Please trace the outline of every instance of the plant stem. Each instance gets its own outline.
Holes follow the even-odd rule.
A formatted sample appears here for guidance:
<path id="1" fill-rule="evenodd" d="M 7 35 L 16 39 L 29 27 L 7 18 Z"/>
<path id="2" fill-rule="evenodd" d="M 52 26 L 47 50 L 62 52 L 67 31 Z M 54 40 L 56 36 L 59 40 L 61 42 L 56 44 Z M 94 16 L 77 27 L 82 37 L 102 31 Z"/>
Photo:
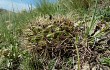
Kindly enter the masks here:
<path id="1" fill-rule="evenodd" d="M 78 36 L 76 36 L 76 42 L 75 46 L 77 55 L 78 63 L 78 70 L 82 70 L 80 68 L 80 61 L 79 50 L 77 44 L 78 46 Z"/>

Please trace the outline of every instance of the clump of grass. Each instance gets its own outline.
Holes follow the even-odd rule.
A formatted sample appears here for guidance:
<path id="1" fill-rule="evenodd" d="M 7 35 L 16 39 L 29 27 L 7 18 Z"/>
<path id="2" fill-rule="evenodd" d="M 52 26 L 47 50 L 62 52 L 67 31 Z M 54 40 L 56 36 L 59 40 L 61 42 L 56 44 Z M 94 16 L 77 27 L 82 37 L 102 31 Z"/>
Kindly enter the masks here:
<path id="1" fill-rule="evenodd" d="M 26 46 L 27 46 L 31 46 L 29 47 L 30 48 L 26 47 L 26 49 L 31 49 L 29 50 L 36 55 L 38 56 L 36 57 L 41 57 L 41 59 L 51 59 L 55 58 L 60 57 L 59 59 L 67 58 L 71 57 L 72 54 L 74 54 L 78 57 L 74 57 L 79 59 L 77 59 L 78 61 L 78 69 L 82 69 L 80 67 L 80 62 L 84 61 L 82 60 L 80 60 L 82 56 L 83 57 L 88 60 L 87 61 L 91 59 L 90 55 L 91 55 L 95 56 L 96 54 L 94 52 L 95 50 L 100 51 L 100 49 L 97 49 L 99 45 L 98 45 L 96 45 L 97 41 L 99 44 L 101 43 L 95 39 L 99 38 L 101 41 L 101 36 L 103 36 L 107 33 L 109 32 L 106 32 L 99 35 L 97 34 L 94 34 L 90 36 L 85 36 L 85 34 L 87 30 L 88 27 L 89 29 L 89 26 L 85 26 L 86 22 L 81 22 L 76 25 L 75 24 L 73 21 L 68 19 L 69 18 L 57 17 L 52 17 L 54 18 L 50 20 L 49 18 L 41 18 L 34 21 L 36 22 L 32 22 L 28 27 L 27 25 L 27 28 L 23 30 L 24 35 L 26 36 L 27 40 L 28 41 Z M 83 53 L 87 53 L 86 57 L 80 54 Z M 103 23 L 99 23 L 95 26 L 100 27 L 100 26 L 98 25 Z M 104 31 L 101 29 L 98 30 L 100 31 L 99 33 Z M 84 47 L 86 50 L 87 49 L 88 51 L 87 51 L 83 51 Z M 97 28 L 96 27 L 93 31 L 93 33 L 96 29 L 97 31 Z M 106 30 L 106 26 L 102 29 Z M 90 50 L 91 50 L 91 53 L 87 52 L 89 51 Z M 74 49 L 76 53 L 73 52 Z M 96 33 L 98 31 L 94 32 Z M 100 46 L 104 46 L 102 45 L 100 45 Z M 88 49 L 86 48 L 89 48 L 89 50 Z M 92 30 L 91 28 L 90 30 Z M 82 47 L 83 49 L 81 49 Z M 69 49 L 70 48 L 72 49 Z"/>
<path id="2" fill-rule="evenodd" d="M 19 51 L 17 44 L 16 46 L 10 45 L 9 47 L 5 48 L 5 47 L 1 49 L 0 55 L 1 53 L 0 60 L 0 69 L 4 70 L 7 69 L 5 70 L 9 69 L 13 70 L 14 69 L 19 69 L 20 64 L 22 56 L 21 51 L 20 53 L 20 49 Z"/>
<path id="3" fill-rule="evenodd" d="M 69 19 L 60 17 L 53 17 L 53 15 L 57 14 L 61 14 L 65 15 L 71 12 L 73 13 L 74 11 L 77 12 L 84 14 L 86 14 L 84 12 L 89 10 L 92 5 L 92 2 L 95 0 L 67 0 L 69 1 L 61 0 L 57 2 L 59 3 L 51 3 L 47 0 L 41 0 L 41 4 L 37 6 L 35 10 L 31 11 L 28 12 L 24 11 L 20 13 L 11 13 L 1 14 L 0 12 L 0 47 L 3 52 L 3 55 L 1 55 L 0 60 L 1 65 L 1 69 L 13 69 L 14 67 L 19 68 L 25 70 L 30 70 L 43 69 L 47 66 L 49 70 L 50 69 L 54 69 L 53 68 L 55 65 L 55 60 L 53 61 L 49 61 L 50 63 L 49 62 L 48 64 L 48 60 L 46 65 L 45 63 L 48 58 L 49 60 L 53 58 L 54 58 L 58 59 L 57 57 L 61 57 L 59 59 L 61 59 L 68 58 L 72 56 L 72 54 L 76 55 L 77 57 L 76 61 L 78 64 L 78 69 L 80 70 L 81 62 L 81 57 L 84 57 L 87 61 L 94 57 L 96 54 L 94 52 L 104 51 L 106 49 L 105 46 L 103 51 L 103 46 L 104 45 L 100 45 L 100 41 L 102 42 L 102 41 L 101 37 L 107 35 L 105 34 L 109 33 L 109 25 L 105 26 L 102 30 L 100 27 L 96 22 L 97 13 L 97 1 L 96 1 L 92 19 L 91 19 L 90 25 L 91 23 L 90 27 L 86 25 L 86 21 L 87 23 L 88 21 L 85 17 L 83 22 L 82 19 L 78 19 L 78 21 L 80 20 L 81 22 L 75 24 L 74 22 Z M 27 52 L 22 51 L 21 49 L 23 49 L 26 51 L 28 50 L 23 48 L 25 47 L 23 45 L 22 47 L 18 44 L 20 44 L 19 37 L 20 36 L 22 35 L 22 28 L 28 27 L 27 26 L 27 23 L 29 23 L 28 25 L 32 25 L 27 28 L 27 29 L 29 33 L 25 35 L 28 37 L 29 45 L 29 51 Z M 104 64 L 105 63 L 109 65 L 109 60 L 108 58 L 104 60 Z M 99 28 L 99 32 L 100 33 L 96 34 L 95 29 L 96 31 L 98 26 Z M 30 19 L 35 19 L 37 18 L 40 20 L 33 20 L 36 22 L 29 22 L 32 20 Z M 44 18 L 38 18 L 39 16 L 43 16 L 42 15 L 46 17 L 46 19 Z M 106 22 L 101 21 L 99 24 L 105 23 L 106 25 Z M 51 19 L 49 19 L 45 16 L 47 15 L 51 16 L 49 18 Z M 84 56 L 81 53 L 88 54 Z M 21 57 L 24 60 L 20 61 Z M 109 20 L 109 16 L 107 16 L 108 21 Z M 92 36 L 91 33 L 91 32 L 94 32 Z M 85 49 L 87 49 L 87 51 L 83 51 Z M 68 48 L 73 48 L 71 49 L 66 49 Z M 93 57 L 89 57 L 92 55 Z M 71 65 L 72 65 L 71 61 L 70 64 Z M 106 45 L 107 47 L 107 44 L 103 44 Z M 91 51 L 91 53 L 89 52 L 88 51 Z M 107 15 L 103 16 L 106 17 L 106 16 Z M 108 11 L 109 7 L 107 10 Z M 66 17 L 68 16 L 63 16 Z M 97 40 L 98 39 L 99 39 L 101 40 Z M 101 50 L 98 49 L 100 48 Z M 31 47 L 31 51 L 30 49 Z"/>

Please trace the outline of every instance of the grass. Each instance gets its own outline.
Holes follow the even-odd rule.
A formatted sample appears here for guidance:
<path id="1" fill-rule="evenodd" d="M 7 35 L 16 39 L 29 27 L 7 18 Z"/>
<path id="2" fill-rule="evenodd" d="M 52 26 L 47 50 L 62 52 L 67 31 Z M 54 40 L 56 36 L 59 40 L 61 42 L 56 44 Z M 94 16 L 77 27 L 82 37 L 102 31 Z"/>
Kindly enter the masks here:
<path id="1" fill-rule="evenodd" d="M 87 30 L 87 34 L 86 32 L 87 36 L 90 35 L 90 32 L 93 27 L 94 27 L 95 23 L 95 18 L 96 14 L 97 4 L 98 1 L 96 0 L 95 5 L 95 7 L 93 15 L 91 21 L 90 26 Z"/>
<path id="2" fill-rule="evenodd" d="M 69 45 L 65 41 L 66 39 L 61 42 L 60 38 L 64 34 L 67 39 L 69 39 L 69 41 L 73 41 L 72 39 L 75 39 L 75 43 L 74 45 L 74 41 L 72 45 L 74 46 L 75 45 L 76 59 L 78 66 L 78 70 L 81 70 L 81 52 L 82 50 L 79 45 L 85 42 L 85 45 L 82 45 L 91 49 L 90 45 L 91 43 L 93 48 L 96 43 L 97 39 L 101 39 L 100 38 L 108 33 L 109 33 L 109 31 L 105 32 L 108 28 L 109 30 L 109 20 L 110 16 L 108 16 L 108 14 L 110 10 L 108 5 L 106 3 L 107 7 L 104 9 L 102 9 L 102 11 L 98 9 L 98 0 L 95 1 L 95 5 L 93 4 L 94 0 L 83 0 L 85 1 L 79 0 L 67 0 L 69 1 L 61 0 L 57 0 L 59 1 L 55 3 L 51 3 L 47 1 L 49 0 L 41 0 L 41 4 L 37 4 L 37 8 L 28 12 L 27 11 L 23 11 L 18 13 L 10 12 L 6 12 L 0 13 L 0 55 L 1 53 L 0 60 L 0 70 L 5 70 L 9 69 L 13 70 L 13 69 L 28 70 L 34 70 L 38 69 L 41 70 L 47 66 L 48 70 L 52 70 L 58 62 L 55 61 L 57 61 L 57 57 L 54 58 L 56 59 L 49 60 L 45 60 L 48 59 L 44 56 L 37 57 L 33 57 L 36 55 L 32 55 L 32 52 L 29 52 L 28 49 L 25 49 L 20 46 L 21 42 L 19 39 L 23 34 L 23 32 L 22 30 L 26 28 L 28 24 L 36 24 L 38 20 L 40 24 L 39 23 L 40 26 L 37 25 L 34 27 L 29 27 L 32 28 L 33 32 L 37 31 L 33 36 L 29 36 L 29 37 L 31 41 L 30 42 L 35 44 L 38 43 L 38 46 L 42 47 L 43 46 L 47 46 L 43 48 L 45 48 L 49 47 L 53 45 L 57 45 L 57 46 L 61 45 L 65 46 L 64 43 L 66 43 L 66 45 Z M 90 36 L 95 30 L 94 30 L 98 23 L 96 22 L 99 20 L 107 21 L 108 23 L 108 25 L 103 29 L 97 34 Z M 102 64 L 110 65 L 109 58 L 105 58 Z M 70 25 L 68 28 L 68 26 L 70 22 L 77 25 L 71 27 Z M 73 27 L 73 31 L 76 33 L 75 38 L 73 36 L 71 28 L 72 29 Z M 55 41 L 54 42 L 52 45 L 47 43 L 47 40 L 51 42 Z M 45 50 L 43 50 L 45 51 L 40 53 L 46 53 L 43 55 L 48 55 L 47 51 Z M 79 29 L 81 29 L 81 27 L 85 29 L 82 31 L 80 32 L 77 31 Z M 74 65 L 74 62 L 70 61 L 70 65 L 70 66 Z M 56 29 L 56 32 L 51 33 L 52 27 L 55 31 Z M 61 28 L 59 24 L 59 22 L 61 24 L 65 23 L 68 25 L 61 25 Z M 60 37 L 58 38 L 54 39 L 54 36 Z M 65 69 L 65 64 L 64 64 L 62 69 Z M 60 17 L 57 16 L 57 19 L 56 19 L 55 15 L 59 15 Z M 43 64 L 47 61 L 47 65 Z M 56 21 L 58 24 L 54 25 Z M 90 25 L 90 27 L 88 27 L 88 22 Z M 108 3 L 109 1 L 110 0 L 105 1 Z M 69 28 L 70 32 L 65 30 L 68 30 Z M 40 35 L 36 35 L 37 32 Z M 47 39 L 46 41 L 45 39 L 45 35 Z M 86 51 L 85 51 L 85 53 L 90 53 Z M 59 30 L 63 28 L 63 32 L 62 30 Z M 96 51 L 97 46 L 94 47 L 96 47 L 95 49 Z M 33 66 L 38 66 L 37 68 Z M 91 9 L 93 10 L 95 11 L 91 11 Z M 38 28 L 34 28 L 36 27 L 40 27 Z M 32 46 L 31 44 L 31 48 L 33 48 Z M 63 63 L 67 63 L 60 61 Z M 76 31 L 75 32 L 75 27 L 76 29 Z M 72 20 L 70 20 L 71 17 Z M 84 31 L 84 33 L 82 33 L 83 31 Z M 70 33 L 70 35 L 67 34 Z M 90 37 L 90 38 L 88 37 L 89 35 Z M 83 40 L 81 38 L 82 36 Z M 93 53 L 92 51 L 91 55 Z M 64 17 L 61 16 L 63 15 Z M 76 34 L 79 33 L 78 35 Z M 67 61 L 68 62 L 69 64 L 69 61 Z M 69 15 L 69 19 L 68 18 Z"/>
<path id="3" fill-rule="evenodd" d="M 109 58 L 105 57 L 105 59 L 104 57 L 101 63 L 105 65 L 110 66 L 110 58 L 108 57 Z"/>

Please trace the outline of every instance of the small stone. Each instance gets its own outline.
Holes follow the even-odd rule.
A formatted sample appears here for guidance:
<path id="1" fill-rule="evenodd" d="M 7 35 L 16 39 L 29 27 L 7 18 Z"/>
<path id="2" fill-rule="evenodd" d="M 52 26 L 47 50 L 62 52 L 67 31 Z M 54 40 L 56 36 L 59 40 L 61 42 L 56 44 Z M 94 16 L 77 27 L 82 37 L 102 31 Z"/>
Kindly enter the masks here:
<path id="1" fill-rule="evenodd" d="M 83 65 L 83 69 L 81 70 L 90 70 L 90 67 L 88 63 L 86 63 Z"/>

